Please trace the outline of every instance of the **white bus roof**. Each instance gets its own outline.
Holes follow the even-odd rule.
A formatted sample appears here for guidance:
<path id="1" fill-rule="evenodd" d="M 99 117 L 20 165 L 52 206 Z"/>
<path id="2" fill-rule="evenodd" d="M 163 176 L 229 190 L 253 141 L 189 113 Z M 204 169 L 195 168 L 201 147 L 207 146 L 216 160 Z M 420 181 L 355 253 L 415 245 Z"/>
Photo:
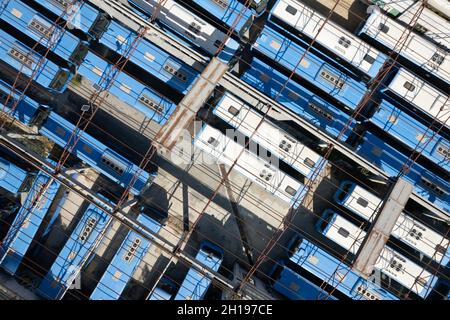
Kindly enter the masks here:
<path id="1" fill-rule="evenodd" d="M 323 158 L 315 152 L 298 141 L 286 132 L 281 130 L 268 120 L 263 120 L 263 116 L 253 110 L 241 100 L 226 92 L 223 97 L 215 108 L 214 113 L 219 117 L 231 125 L 242 133 L 249 137 L 253 134 L 252 139 L 257 143 L 293 167 L 308 178 L 311 176 L 316 166 Z M 256 131 L 255 130 L 262 120 L 261 124 Z"/>
<path id="2" fill-rule="evenodd" d="M 342 205 L 360 216 L 367 220 L 373 220 L 377 214 L 374 214 L 375 210 L 378 210 L 381 204 L 382 200 L 370 192 L 356 184 L 353 190 L 347 197 L 345 201 Z"/>
<path id="3" fill-rule="evenodd" d="M 431 10 L 424 7 L 414 27 L 418 31 L 422 33 L 427 37 L 440 44 L 444 46 L 448 49 L 450 49 L 450 24 L 447 19 L 440 16 Z M 414 5 L 407 9 L 404 13 L 400 15 L 398 19 L 409 25 L 413 19 L 414 15 L 422 4 L 422 2 L 418 0 Z"/>
<path id="4" fill-rule="evenodd" d="M 450 120 L 449 116 L 450 106 L 450 100 L 447 101 L 447 95 L 432 86 L 420 78 L 405 69 L 401 68 L 389 84 L 388 87 L 391 91 L 427 114 L 434 118 L 435 117 L 447 126 L 450 126 Z"/>
<path id="5" fill-rule="evenodd" d="M 449 18 L 450 18 L 450 1 L 440 0 L 428 0 L 427 5 L 440 12 Z"/>
<path id="6" fill-rule="evenodd" d="M 403 46 L 397 45 L 398 42 L 406 32 L 406 28 L 384 14 L 376 7 L 374 8 L 371 14 L 367 19 L 365 24 L 360 33 L 364 33 L 393 50 L 402 48 L 400 55 L 427 71 L 446 82 L 450 84 L 450 55 L 433 43 L 418 35 L 412 32 L 408 36 Z"/>
<path id="7" fill-rule="evenodd" d="M 334 216 L 335 218 L 333 222 L 331 222 L 326 231 L 323 235 L 341 246 L 353 254 L 356 254 L 366 235 L 366 232 L 360 229 L 358 226 L 339 215 L 335 214 Z"/>
<path id="8" fill-rule="evenodd" d="M 384 247 L 374 267 L 393 279 L 405 287 L 420 295 L 423 294 L 423 291 L 428 289 L 429 283 L 432 277 L 431 273 L 425 270 L 407 258 L 388 247 Z"/>
<path id="9" fill-rule="evenodd" d="M 392 232 L 392 235 L 431 258 L 431 257 L 438 262 L 442 261 L 443 256 L 447 256 L 447 252 L 450 241 L 443 236 L 416 220 L 402 213 L 399 217 Z M 446 257 L 445 261 L 448 261 L 449 257 Z"/>
<path id="10" fill-rule="evenodd" d="M 384 55 L 371 46 L 333 22 L 328 21 L 317 37 L 316 41 L 365 73 L 368 74 L 379 55 Z M 272 10 L 272 14 L 289 25 L 311 38 L 315 38 L 325 18 L 312 9 L 297 1 L 293 0 L 279 0 Z M 345 46 L 340 44 L 345 37 Z"/>
<path id="11" fill-rule="evenodd" d="M 215 54 L 219 48 L 213 44 L 217 41 L 222 42 L 226 36 L 225 34 L 190 11 L 172 0 L 165 0 L 162 3 L 157 17 L 175 31 L 187 37 L 194 43 L 211 54 Z M 153 12 L 158 5 L 159 0 L 133 0 L 133 2 L 145 9 L 147 8 Z"/>

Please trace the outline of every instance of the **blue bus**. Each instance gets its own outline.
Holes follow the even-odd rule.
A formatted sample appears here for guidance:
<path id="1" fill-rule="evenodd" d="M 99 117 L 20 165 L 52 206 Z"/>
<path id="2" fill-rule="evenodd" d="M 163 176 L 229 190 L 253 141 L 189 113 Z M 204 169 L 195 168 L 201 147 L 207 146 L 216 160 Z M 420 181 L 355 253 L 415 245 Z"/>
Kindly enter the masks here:
<path id="1" fill-rule="evenodd" d="M 36 177 L 26 198 L 23 205 L 19 210 L 7 234 L 0 247 L 0 265 L 3 270 L 12 275 L 14 275 L 19 267 L 24 256 L 31 245 L 34 238 L 47 212 L 55 197 L 60 185 L 57 181 L 52 181 L 46 190 L 41 189 L 51 180 L 46 174 L 39 172 Z M 41 196 L 37 195 L 43 191 Z"/>
<path id="2" fill-rule="evenodd" d="M 120 297 L 128 282 L 130 280 L 139 264 L 142 260 L 150 247 L 151 243 L 149 241 L 133 231 L 129 231 L 126 237 L 117 251 L 102 277 L 95 288 L 90 297 L 91 300 L 118 300 Z M 140 213 L 136 220 L 143 226 L 156 233 L 158 233 L 162 225 L 150 217 Z"/>
<path id="3" fill-rule="evenodd" d="M 17 0 L 10 0 L 8 4 L 1 14 L 0 19 L 31 38 L 42 45 L 47 48 L 51 45 L 51 50 L 70 65 L 79 66 L 88 52 L 88 44 L 67 31 L 56 25 L 51 21 L 47 19 L 30 7 Z"/>
<path id="4" fill-rule="evenodd" d="M 39 104 L 34 100 L 26 96 L 23 97 L 17 104 L 13 111 L 11 110 L 15 103 L 20 97 L 22 93 L 16 90 L 12 90 L 12 86 L 5 82 L 0 79 L 0 105 L 5 107 L 4 111 L 19 121 L 26 125 L 31 125 L 37 114 L 39 109 Z M 8 95 L 10 97 L 8 100 Z M 6 104 L 7 99 L 8 103 Z"/>
<path id="5" fill-rule="evenodd" d="M 247 8 L 237 0 L 230 0 L 226 1 L 218 0 L 193 0 L 193 2 L 205 10 L 208 14 L 212 16 L 217 20 L 222 22 L 229 28 L 234 27 L 235 32 L 239 33 L 239 32 L 250 17 L 253 11 L 251 7 Z M 195 11 L 195 9 L 191 11 Z"/>
<path id="6" fill-rule="evenodd" d="M 347 110 L 354 110 L 361 101 L 367 90 L 365 84 L 352 78 L 345 73 L 337 69 L 313 53 L 308 51 L 297 68 L 295 68 L 300 59 L 307 50 L 286 36 L 266 26 L 263 30 L 253 46 L 253 50 L 259 52 L 277 63 L 289 71 L 295 70 L 295 74 L 343 104 Z"/>
<path id="7" fill-rule="evenodd" d="M 450 142 L 438 133 L 434 133 L 428 126 L 421 123 L 388 101 L 382 100 L 376 112 L 370 120 L 375 125 L 409 147 L 414 150 L 421 151 L 423 155 L 445 170 L 450 172 Z"/>
<path id="8" fill-rule="evenodd" d="M 63 92 L 66 88 L 73 75 L 66 69 L 58 67 L 56 64 L 43 57 L 20 42 L 3 30 L 0 30 L 0 51 L 1 61 L 28 77 L 32 76 L 37 71 L 33 80 L 42 86 L 52 91 Z M 43 63 L 40 65 L 37 63 L 43 59 Z"/>
<path id="9" fill-rule="evenodd" d="M 162 125 L 166 123 L 167 120 L 176 107 L 174 103 L 161 96 L 152 89 L 139 82 L 123 72 L 120 72 L 109 89 L 109 93 L 115 96 L 123 102 L 144 114 L 148 118 Z M 78 70 L 78 74 L 84 77 L 92 83 L 96 87 L 104 88 L 111 80 L 106 77 L 112 76 L 113 72 L 111 72 L 112 65 L 93 53 L 89 52 L 83 63 Z"/>
<path id="10" fill-rule="evenodd" d="M 287 108 L 332 137 L 337 137 L 350 118 L 346 113 L 340 110 L 317 95 L 292 80 L 290 80 L 277 99 L 279 103 Z M 266 94 L 270 98 L 275 99 L 283 87 L 288 78 L 260 60 L 254 58 L 249 68 L 241 77 L 242 80 L 258 90 Z M 341 137 L 341 141 L 345 141 L 354 127 L 356 123 L 353 119 L 349 124 L 348 128 Z"/>
<path id="11" fill-rule="evenodd" d="M 339 300 L 335 297 L 325 292 L 324 290 L 307 279 L 303 277 L 285 265 L 283 260 L 277 262 L 271 272 L 272 283 L 271 288 L 281 294 L 290 300 Z"/>
<path id="12" fill-rule="evenodd" d="M 448 175 L 438 175 L 426 169 L 416 161 L 407 173 L 402 177 L 414 184 L 414 189 L 417 194 L 447 212 L 450 212 L 450 179 Z M 399 174 L 403 164 L 408 161 L 408 157 L 397 150 L 386 142 L 371 133 L 366 132 L 361 142 L 356 148 L 356 152 L 368 161 L 376 166 L 386 173 L 389 177 L 395 177 Z"/>
<path id="13" fill-rule="evenodd" d="M 146 39 L 142 39 L 136 47 L 131 56 L 130 61 L 144 70 L 147 74 L 140 75 L 142 78 L 149 75 L 157 78 L 183 94 L 187 93 L 198 76 L 198 72 L 193 69 L 176 58 L 167 53 Z M 107 30 L 100 39 L 99 42 L 107 47 L 111 50 L 116 52 L 121 55 L 125 53 L 137 37 L 137 33 L 113 20 L 110 24 Z"/>
<path id="14" fill-rule="evenodd" d="M 208 289 L 211 283 L 211 279 L 206 275 L 199 273 L 198 271 L 191 267 L 181 285 L 174 299 L 175 300 L 202 300 Z M 199 262 L 205 266 L 215 271 L 219 269 L 223 260 L 223 250 L 217 246 L 207 241 L 202 241 L 200 248 L 195 258 Z"/>
<path id="15" fill-rule="evenodd" d="M 0 157 L 0 188 L 4 189 L 11 193 L 15 195 L 21 190 L 27 176 L 27 172 L 4 158 Z"/>
<path id="16" fill-rule="evenodd" d="M 330 254 L 307 240 L 302 238 L 298 235 L 294 236 L 289 245 L 290 262 L 298 266 L 312 274 L 346 296 L 354 300 L 398 300 L 395 296 L 389 293 L 374 283 L 364 279 L 354 272 L 345 263 L 334 257 Z"/>
<path id="17" fill-rule="evenodd" d="M 92 167 L 113 181 L 126 188 L 133 179 L 134 175 L 139 171 L 139 167 L 129 160 L 110 149 L 93 137 L 86 133 L 78 129 L 78 134 L 82 134 L 76 145 L 72 148 L 72 154 Z M 46 137 L 58 145 L 63 149 L 70 142 L 72 146 L 74 139 L 70 139 L 76 126 L 66 120 L 52 111 L 39 130 L 40 134 Z M 136 195 L 140 194 L 142 190 L 148 186 L 149 180 L 154 176 L 142 169 L 139 175 L 130 191 Z"/>
<path id="18" fill-rule="evenodd" d="M 86 1 L 56 0 L 52 1 L 44 0 L 34 0 L 35 3 L 39 4 L 39 10 L 48 13 L 52 20 L 56 22 L 56 20 L 68 22 L 72 29 L 79 30 L 85 34 L 90 41 L 98 40 L 107 29 L 110 19 L 109 15 L 91 5 Z M 71 3 L 75 2 L 69 11 L 68 8 Z"/>
<path id="19" fill-rule="evenodd" d="M 86 262 L 92 255 L 97 243 L 102 239 L 107 228 L 111 220 L 111 216 L 91 203 L 86 210 L 60 252 L 50 269 L 41 282 L 37 292 L 46 299 L 53 299 L 57 300 L 62 299 L 74 280 L 79 274 Z"/>

